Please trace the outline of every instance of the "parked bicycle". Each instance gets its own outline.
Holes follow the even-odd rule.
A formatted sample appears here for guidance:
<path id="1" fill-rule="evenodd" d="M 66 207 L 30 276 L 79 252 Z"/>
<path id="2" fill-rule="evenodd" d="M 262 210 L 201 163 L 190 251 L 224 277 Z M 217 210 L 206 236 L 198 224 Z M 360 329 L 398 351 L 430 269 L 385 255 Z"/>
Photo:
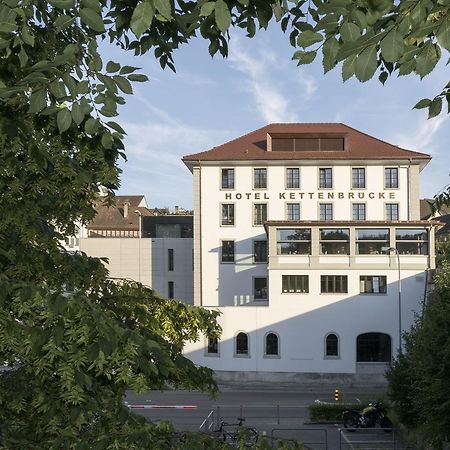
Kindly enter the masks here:
<path id="1" fill-rule="evenodd" d="M 392 428 L 392 423 L 386 414 L 386 410 L 380 401 L 373 404 L 371 403 L 361 411 L 355 410 L 347 410 L 343 412 L 343 424 L 345 429 L 352 432 L 359 428 L 370 428 L 378 426 L 382 428 L 385 432 L 390 432 Z"/>
<path id="2" fill-rule="evenodd" d="M 238 423 L 229 423 L 224 421 L 223 418 L 220 418 L 220 427 L 216 430 L 214 432 L 220 435 L 224 442 L 228 442 L 234 447 L 239 443 L 249 448 L 253 446 L 257 442 L 258 438 L 258 433 L 255 429 L 251 427 L 246 427 L 242 425 L 246 418 L 237 417 Z"/>

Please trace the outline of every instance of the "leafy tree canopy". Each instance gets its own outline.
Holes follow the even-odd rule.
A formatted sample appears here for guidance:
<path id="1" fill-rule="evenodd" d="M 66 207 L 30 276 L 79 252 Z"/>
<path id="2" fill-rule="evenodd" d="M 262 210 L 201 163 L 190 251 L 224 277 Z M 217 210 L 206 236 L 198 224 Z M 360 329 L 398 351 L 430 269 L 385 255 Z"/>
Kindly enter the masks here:
<path id="1" fill-rule="evenodd" d="M 220 334 L 214 313 L 159 298 L 151 291 L 133 283 L 111 284 L 99 260 L 64 252 L 58 239 L 73 232 L 75 220 L 90 221 L 95 213 L 93 205 L 100 184 L 110 191 L 110 202 L 119 183 L 118 158 L 124 157 L 124 131 L 114 119 L 126 95 L 132 94 L 134 83 L 148 80 L 136 67 L 124 66 L 115 61 L 102 61 L 97 47 L 100 39 L 140 55 L 152 51 L 163 67 L 174 69 L 173 51 L 197 35 L 209 41 L 209 53 L 227 55 L 230 26 L 244 28 L 251 38 L 259 27 L 266 28 L 271 20 L 278 21 L 296 50 L 294 58 L 300 64 L 313 62 L 320 48 L 325 72 L 341 63 L 344 80 L 354 76 L 363 82 L 378 74 L 382 83 L 390 74 L 427 76 L 433 69 L 444 51 L 449 49 L 448 1 L 414 0 L 332 0 L 328 1 L 234 0 L 201 1 L 139 0 L 0 0 L 0 8 L 0 256 L 0 361 L 14 366 L 17 370 L 1 378 L 0 393 L 1 440 L 11 448 L 142 448 L 135 442 L 160 442 L 158 429 L 142 438 L 142 423 L 122 406 L 125 389 L 159 388 L 167 382 L 177 386 L 215 390 L 211 371 L 195 366 L 181 354 L 184 342 L 201 334 Z M 434 99 L 420 101 L 415 107 L 428 108 L 430 118 L 438 114 L 449 95 L 447 85 Z M 68 295 L 67 284 L 74 290 Z"/>

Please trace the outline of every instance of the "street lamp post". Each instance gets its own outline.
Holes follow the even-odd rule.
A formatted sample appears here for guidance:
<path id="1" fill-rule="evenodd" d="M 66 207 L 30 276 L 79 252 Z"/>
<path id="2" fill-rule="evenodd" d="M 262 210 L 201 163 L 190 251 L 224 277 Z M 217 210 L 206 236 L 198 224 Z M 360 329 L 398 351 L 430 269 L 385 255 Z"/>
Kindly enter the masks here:
<path id="1" fill-rule="evenodd" d="M 142 228 L 142 214 L 139 210 L 135 210 L 135 212 L 138 216 L 139 220 L 139 237 L 138 235 L 139 241 L 138 253 L 139 263 L 138 267 L 139 279 L 139 283 L 141 283 L 141 248 Z"/>
<path id="2" fill-rule="evenodd" d="M 401 305 L 401 296 L 402 292 L 401 287 L 401 277 L 400 256 L 397 248 L 391 247 L 382 247 L 382 251 L 389 252 L 394 251 L 397 257 L 398 279 L 398 313 L 399 335 L 399 350 L 400 356 L 402 353 L 402 328 Z"/>

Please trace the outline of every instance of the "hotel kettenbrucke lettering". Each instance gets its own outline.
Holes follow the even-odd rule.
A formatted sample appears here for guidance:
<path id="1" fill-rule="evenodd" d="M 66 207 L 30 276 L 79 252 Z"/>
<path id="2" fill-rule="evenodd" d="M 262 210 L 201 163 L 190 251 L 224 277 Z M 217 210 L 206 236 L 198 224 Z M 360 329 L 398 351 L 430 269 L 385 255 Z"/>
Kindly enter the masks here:
<path id="1" fill-rule="evenodd" d="M 225 193 L 225 200 L 239 200 L 243 199 L 250 200 L 267 200 L 275 198 L 282 200 L 301 200 L 306 199 L 315 200 L 325 200 L 346 199 L 353 200 L 382 199 L 395 200 L 396 198 L 395 192 L 344 192 L 279 192 L 275 194 L 267 192 L 247 192 L 243 193 L 237 192 L 229 192 Z"/>

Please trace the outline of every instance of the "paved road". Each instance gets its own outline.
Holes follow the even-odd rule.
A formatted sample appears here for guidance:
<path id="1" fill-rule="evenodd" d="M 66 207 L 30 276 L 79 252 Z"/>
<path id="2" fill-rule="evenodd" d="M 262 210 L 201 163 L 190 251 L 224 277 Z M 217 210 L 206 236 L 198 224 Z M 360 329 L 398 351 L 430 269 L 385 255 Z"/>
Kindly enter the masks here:
<path id="1" fill-rule="evenodd" d="M 359 430 L 354 433 L 344 432 L 341 437 L 338 429 L 339 425 L 309 425 L 307 407 L 317 399 L 331 402 L 335 391 L 329 388 L 329 392 L 304 392 L 280 390 L 245 390 L 223 389 L 215 399 L 209 398 L 206 394 L 182 391 L 156 391 L 140 396 L 130 392 L 125 400 L 131 405 L 145 405 L 153 409 L 134 409 L 138 413 L 153 421 L 166 420 L 172 422 L 176 429 L 182 431 L 197 431 L 200 425 L 210 413 L 214 423 L 219 416 L 230 422 L 241 416 L 246 418 L 246 425 L 254 426 L 261 434 L 287 439 L 302 439 L 312 450 L 357 450 L 394 449 L 392 436 L 379 430 Z M 343 392 L 344 400 L 350 402 L 358 398 L 370 398 L 370 394 L 358 392 Z M 328 441 L 328 447 L 324 444 Z"/>

